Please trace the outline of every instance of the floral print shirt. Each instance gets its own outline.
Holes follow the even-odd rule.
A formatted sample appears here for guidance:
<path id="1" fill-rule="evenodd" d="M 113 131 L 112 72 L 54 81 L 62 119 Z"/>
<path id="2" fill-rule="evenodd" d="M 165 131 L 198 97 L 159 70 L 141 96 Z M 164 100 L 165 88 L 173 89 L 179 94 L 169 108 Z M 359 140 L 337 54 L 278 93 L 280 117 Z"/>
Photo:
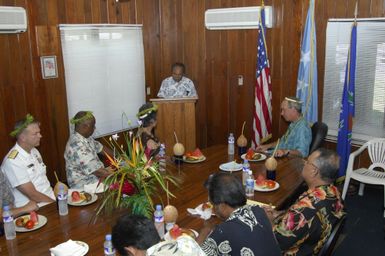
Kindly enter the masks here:
<path id="1" fill-rule="evenodd" d="M 278 244 L 274 238 L 271 225 L 263 209 L 258 206 L 252 206 L 246 205 L 235 210 L 226 221 L 218 225 L 205 241 L 202 243 L 201 247 L 206 254 L 211 256 L 222 255 L 239 255 L 243 256 L 266 255 L 281 255 Z"/>
<path id="2" fill-rule="evenodd" d="M 307 157 L 309 153 L 309 150 L 312 139 L 312 133 L 309 124 L 303 117 L 295 122 L 291 122 L 285 134 L 281 137 L 279 145 L 278 144 L 278 149 L 297 150 L 302 153 L 302 157 Z"/>
<path id="3" fill-rule="evenodd" d="M 162 84 L 157 96 L 161 98 L 171 98 L 192 97 L 196 97 L 197 93 L 193 83 L 189 78 L 183 76 L 181 80 L 177 82 L 172 78 L 174 77 L 169 77 L 163 80 Z"/>
<path id="4" fill-rule="evenodd" d="M 85 184 L 92 184 L 98 182 L 98 178 L 92 173 L 97 170 L 104 167 L 97 154 L 101 152 L 103 148 L 102 144 L 90 137 L 86 138 L 75 131 L 70 137 L 65 149 L 64 156 L 66 164 L 66 168 L 67 178 L 68 183 L 71 188 L 79 189 L 83 189 Z"/>
<path id="5" fill-rule="evenodd" d="M 13 206 L 14 202 L 14 197 L 11 190 L 9 182 L 1 170 L 0 171 L 0 210 L 3 206 L 4 205 L 9 205 Z"/>
<path id="6" fill-rule="evenodd" d="M 336 221 L 344 215 L 343 208 L 341 201 L 340 195 L 337 189 L 334 185 L 322 185 L 304 192 L 296 202 L 290 207 L 286 213 L 275 220 L 275 224 L 273 228 L 276 237 L 284 255 L 317 255 L 330 235 L 332 228 Z"/>

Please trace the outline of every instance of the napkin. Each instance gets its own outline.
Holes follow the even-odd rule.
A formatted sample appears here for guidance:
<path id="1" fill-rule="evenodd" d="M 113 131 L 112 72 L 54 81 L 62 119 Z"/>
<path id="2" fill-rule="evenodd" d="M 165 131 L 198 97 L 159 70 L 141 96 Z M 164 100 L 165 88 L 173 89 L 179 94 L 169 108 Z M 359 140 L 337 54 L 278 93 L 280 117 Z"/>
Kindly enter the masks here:
<path id="1" fill-rule="evenodd" d="M 104 192 L 105 188 L 104 189 L 104 185 L 105 184 L 101 183 L 96 182 L 98 183 L 88 184 L 84 185 L 84 192 L 86 192 L 90 194 L 100 193 Z"/>
<path id="2" fill-rule="evenodd" d="M 75 242 L 70 239 L 66 242 L 60 244 L 53 248 L 50 248 L 51 255 L 58 256 L 77 256 L 85 254 L 86 248 L 79 243 Z"/>
<path id="3" fill-rule="evenodd" d="M 203 211 L 202 209 L 202 205 L 204 204 L 200 204 L 195 209 L 191 208 L 188 208 L 187 210 L 190 214 L 195 215 L 200 215 L 200 219 L 201 218 L 205 220 L 209 220 L 212 215 L 212 208 L 208 208 Z"/>

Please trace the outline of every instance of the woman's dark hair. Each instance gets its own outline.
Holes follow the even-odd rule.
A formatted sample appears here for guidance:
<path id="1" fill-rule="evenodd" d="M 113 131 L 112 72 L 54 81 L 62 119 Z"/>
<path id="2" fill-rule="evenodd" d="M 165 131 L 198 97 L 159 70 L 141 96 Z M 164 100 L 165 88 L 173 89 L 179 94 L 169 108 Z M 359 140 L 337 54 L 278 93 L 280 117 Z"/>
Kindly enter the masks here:
<path id="1" fill-rule="evenodd" d="M 126 247 L 132 247 L 136 248 L 140 250 L 146 250 L 160 241 L 160 238 L 156 229 L 153 223 L 153 221 L 143 216 L 135 215 L 128 215 L 130 214 L 120 217 L 112 230 L 112 241 L 113 245 L 118 252 L 123 256 L 127 256 L 129 255 L 125 248 Z"/>
<path id="2" fill-rule="evenodd" d="M 139 110 L 138 114 L 141 113 L 143 113 L 143 115 L 138 116 L 139 120 L 143 121 L 142 122 L 142 126 L 144 127 L 147 127 L 151 125 L 152 123 L 156 121 L 157 117 L 157 110 L 154 110 L 154 105 L 151 103 L 146 103 L 140 107 Z M 139 117 L 141 116 L 145 116 L 143 118 Z M 146 111 L 146 110 L 148 110 L 147 114 Z"/>
<path id="3" fill-rule="evenodd" d="M 245 205 L 247 200 L 244 189 L 241 182 L 238 177 L 228 173 L 215 173 L 208 182 L 209 197 L 212 203 L 215 205 L 222 203 L 226 204 L 233 208 L 237 208 Z"/>

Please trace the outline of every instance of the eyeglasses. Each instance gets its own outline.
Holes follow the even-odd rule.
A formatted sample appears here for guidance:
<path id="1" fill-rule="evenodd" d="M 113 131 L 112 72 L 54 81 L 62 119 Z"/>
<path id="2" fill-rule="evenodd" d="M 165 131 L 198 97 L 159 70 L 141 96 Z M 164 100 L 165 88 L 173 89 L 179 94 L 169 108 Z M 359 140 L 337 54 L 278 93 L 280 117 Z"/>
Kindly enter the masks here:
<path id="1" fill-rule="evenodd" d="M 318 171 L 320 170 L 319 167 L 318 167 L 314 164 L 306 160 L 304 160 L 304 165 L 308 164 L 309 165 L 310 165 L 315 169 Z"/>

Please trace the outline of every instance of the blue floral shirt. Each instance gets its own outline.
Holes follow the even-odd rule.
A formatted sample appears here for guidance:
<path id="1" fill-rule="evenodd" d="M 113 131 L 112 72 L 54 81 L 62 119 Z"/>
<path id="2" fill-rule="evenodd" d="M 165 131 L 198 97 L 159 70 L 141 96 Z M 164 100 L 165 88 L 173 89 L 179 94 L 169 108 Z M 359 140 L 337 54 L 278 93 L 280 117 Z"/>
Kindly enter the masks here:
<path id="1" fill-rule="evenodd" d="M 304 118 L 301 118 L 295 122 L 292 122 L 289 126 L 285 134 L 281 137 L 278 149 L 298 150 L 302 155 L 302 157 L 307 157 L 309 153 L 309 149 L 312 139 L 312 133 L 310 127 L 308 123 Z"/>

